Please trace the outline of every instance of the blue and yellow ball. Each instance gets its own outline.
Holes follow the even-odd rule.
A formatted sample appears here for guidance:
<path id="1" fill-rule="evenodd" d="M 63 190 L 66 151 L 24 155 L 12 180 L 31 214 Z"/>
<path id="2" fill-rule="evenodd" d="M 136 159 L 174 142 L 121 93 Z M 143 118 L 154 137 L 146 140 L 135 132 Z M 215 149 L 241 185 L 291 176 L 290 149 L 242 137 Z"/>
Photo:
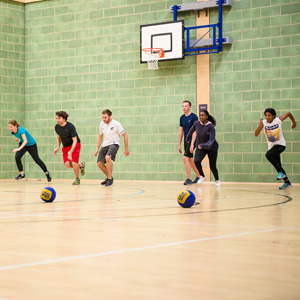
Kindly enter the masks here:
<path id="1" fill-rule="evenodd" d="M 41 192 L 40 196 L 43 201 L 48 202 L 53 202 L 55 200 L 56 196 L 56 192 L 53 188 L 49 187 L 45 187 Z"/>
<path id="2" fill-rule="evenodd" d="M 178 194 L 177 199 L 179 205 L 185 208 L 189 208 L 195 204 L 196 198 L 193 192 L 192 192 L 188 190 L 183 190 Z"/>

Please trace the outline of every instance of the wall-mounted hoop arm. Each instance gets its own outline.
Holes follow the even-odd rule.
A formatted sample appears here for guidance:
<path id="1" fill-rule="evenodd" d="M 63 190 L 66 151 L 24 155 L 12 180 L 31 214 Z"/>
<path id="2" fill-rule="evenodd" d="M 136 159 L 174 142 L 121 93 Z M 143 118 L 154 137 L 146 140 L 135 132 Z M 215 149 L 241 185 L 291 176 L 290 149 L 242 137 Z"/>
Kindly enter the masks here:
<path id="1" fill-rule="evenodd" d="M 232 0 L 211 0 L 209 1 L 202 1 L 186 4 L 176 5 L 170 6 L 170 12 L 173 12 L 173 17 L 174 21 L 177 21 L 177 16 L 178 12 L 194 10 L 199 12 L 201 10 L 205 11 L 207 15 L 207 8 L 218 7 L 218 14 L 219 16 L 218 23 L 214 24 L 200 26 L 186 27 L 184 29 L 187 35 L 186 47 L 184 51 L 185 56 L 194 55 L 214 53 L 220 53 L 223 49 L 223 43 L 232 43 L 232 39 L 229 37 L 223 38 L 223 27 L 222 29 L 223 21 L 222 15 L 223 13 L 223 5 L 232 6 Z M 208 32 L 203 36 L 199 39 L 195 41 L 190 41 L 190 30 L 196 30 L 202 28 L 208 28 Z M 207 40 L 202 38 L 212 30 L 213 32 L 213 37 L 211 43 L 211 38 L 209 43 L 199 42 Z M 218 32 L 218 39 L 217 36 L 217 30 Z"/>

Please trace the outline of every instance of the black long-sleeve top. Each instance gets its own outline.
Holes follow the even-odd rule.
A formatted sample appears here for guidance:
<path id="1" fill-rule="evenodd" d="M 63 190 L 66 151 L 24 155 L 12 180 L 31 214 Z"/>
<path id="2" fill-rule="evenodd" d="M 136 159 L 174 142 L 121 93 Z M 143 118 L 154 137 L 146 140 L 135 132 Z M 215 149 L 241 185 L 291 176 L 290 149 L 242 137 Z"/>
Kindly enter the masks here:
<path id="1" fill-rule="evenodd" d="M 189 131 L 187 136 L 187 140 L 192 137 L 193 134 L 196 130 L 196 135 L 195 147 L 198 147 L 199 144 L 203 150 L 217 151 L 219 146 L 215 138 L 215 130 L 214 125 L 210 122 L 208 121 L 204 126 L 200 121 L 196 121 L 193 125 Z"/>

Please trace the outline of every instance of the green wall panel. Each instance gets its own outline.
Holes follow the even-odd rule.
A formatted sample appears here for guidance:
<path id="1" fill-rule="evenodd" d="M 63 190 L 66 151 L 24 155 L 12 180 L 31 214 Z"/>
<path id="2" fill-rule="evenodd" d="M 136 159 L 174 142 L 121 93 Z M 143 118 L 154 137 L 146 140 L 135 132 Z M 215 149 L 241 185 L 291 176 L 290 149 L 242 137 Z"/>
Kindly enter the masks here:
<path id="1" fill-rule="evenodd" d="M 220 54 L 218 60 L 210 58 L 211 82 L 211 99 L 217 99 L 211 107 L 211 113 L 219 118 L 217 129 L 224 126 L 228 122 L 232 123 L 234 130 L 234 136 L 220 129 L 217 136 L 219 140 L 232 143 L 237 156 L 225 152 L 224 163 L 237 163 L 231 173 L 244 173 L 231 178 L 224 167 L 220 168 L 221 180 L 255 182 L 255 181 L 274 182 L 274 176 L 275 172 L 264 156 L 267 149 L 267 144 L 263 131 L 258 138 L 254 138 L 254 131 L 258 125 L 259 120 L 266 108 L 273 107 L 279 116 L 289 110 L 299 123 L 299 92 L 299 57 L 300 53 L 296 41 L 293 47 L 290 41 L 299 39 L 299 31 L 294 27 L 299 25 L 299 5 L 289 0 L 283 1 L 271 0 L 233 0 L 233 6 L 230 10 L 226 9 L 224 14 L 234 14 L 235 23 L 231 30 L 225 29 L 224 36 L 233 36 L 233 45 Z M 300 138 L 300 129 L 298 125 L 292 132 L 289 119 L 284 122 L 284 135 L 287 142 L 287 148 L 283 155 L 283 164 L 291 179 L 295 182 L 300 182 L 299 166 L 300 161 L 296 145 Z M 216 88 L 220 83 L 222 73 L 225 82 L 232 83 L 233 91 L 220 90 Z M 233 73 L 238 71 L 242 74 L 236 77 L 231 76 L 232 80 L 225 80 L 228 73 L 223 64 L 229 69 L 231 63 Z M 232 112 L 224 111 L 224 104 L 228 105 L 234 104 Z M 211 13 L 211 22 L 216 22 L 217 18 L 216 12 Z M 224 16 L 224 24 L 232 18 Z M 241 57 L 241 61 L 235 61 L 234 57 Z M 240 10 L 242 13 L 240 19 L 238 18 Z M 231 56 L 227 56 L 227 52 L 231 52 Z M 220 144 L 220 152 L 222 152 L 222 144 Z M 288 163 L 292 164 L 293 168 L 289 167 Z M 240 153 L 244 159 L 239 158 Z"/>
<path id="2" fill-rule="evenodd" d="M 180 2 L 155 0 L 70 0 L 66 1 L 56 0 L 32 3 L 25 6 L 8 0 L 0 0 L 0 71 L 1 155 L 1 178 L 12 178 L 17 172 L 11 151 L 15 143 L 7 129 L 7 121 L 15 117 L 33 134 L 39 145 L 41 157 L 46 161 L 54 178 L 73 178 L 73 173 L 63 166 L 61 155 L 53 156 L 56 139 L 54 130 L 56 110 L 65 110 L 70 114 L 69 121 L 75 124 L 83 143 L 81 158 L 87 161 L 86 179 L 99 179 L 103 177 L 97 168 L 94 153 L 102 110 L 108 108 L 112 110 L 114 118 L 122 123 L 129 136 L 129 148 L 131 155 L 127 158 L 123 157 L 124 146 L 122 145 L 116 160 L 114 178 L 136 180 L 185 180 L 185 174 L 181 155 L 177 152 L 179 118 L 182 113 L 182 101 L 189 98 L 196 112 L 196 57 L 187 57 L 182 61 L 161 62 L 159 71 L 149 71 L 145 64 L 140 64 L 139 49 L 140 25 L 170 21 L 174 18 L 168 10 L 170 5 L 193 2 L 186 0 Z M 292 0 L 233 0 L 233 8 L 224 7 L 224 35 L 233 37 L 233 46 L 225 45 L 223 53 L 210 55 L 211 114 L 217 119 L 217 138 L 220 144 L 219 167 L 221 181 L 274 182 L 274 171 L 264 156 L 267 147 L 264 135 L 254 138 L 254 131 L 265 108 L 274 107 L 279 115 L 290 110 L 298 122 L 300 117 L 299 87 L 300 83 L 299 18 L 299 5 Z M 299 127 L 292 131 L 286 120 L 284 126 L 287 147 L 282 159 L 293 182 L 300 182 Z M 43 178 L 43 174 L 27 156 L 23 161 L 29 178 Z M 177 14 L 179 19 L 184 18 L 186 27 L 196 25 L 196 13 Z M 217 23 L 217 9 L 210 9 L 210 23 Z"/>
<path id="3" fill-rule="evenodd" d="M 0 127 L 0 179 L 12 178 L 17 176 L 18 173 L 14 159 L 13 149 L 19 146 L 8 129 L 7 125 L 9 120 L 16 119 L 21 125 L 25 125 L 25 116 L 24 112 L 25 106 L 25 72 L 25 30 L 24 5 L 22 4 L 6 0 L 1 0 L 0 3 L 0 120 L 1 118 Z"/>

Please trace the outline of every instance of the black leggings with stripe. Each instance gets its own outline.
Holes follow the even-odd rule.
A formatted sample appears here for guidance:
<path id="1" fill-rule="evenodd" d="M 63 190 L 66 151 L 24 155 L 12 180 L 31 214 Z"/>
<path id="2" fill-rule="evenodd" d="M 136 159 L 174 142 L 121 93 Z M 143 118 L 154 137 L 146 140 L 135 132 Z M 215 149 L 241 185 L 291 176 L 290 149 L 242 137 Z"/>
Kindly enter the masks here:
<path id="1" fill-rule="evenodd" d="M 36 143 L 35 145 L 23 147 L 20 151 L 16 152 L 15 158 L 18 170 L 21 172 L 23 171 L 23 166 L 21 160 L 21 159 L 26 152 L 28 151 L 31 156 L 33 159 L 40 167 L 44 172 L 47 172 L 47 168 L 43 161 L 39 158 L 38 151 Z M 21 146 L 21 143 L 20 144 Z"/>
<path id="2" fill-rule="evenodd" d="M 265 156 L 274 167 L 278 173 L 281 172 L 285 174 L 286 174 L 281 164 L 280 154 L 284 151 L 286 147 L 282 145 L 276 145 L 266 152 Z"/>

